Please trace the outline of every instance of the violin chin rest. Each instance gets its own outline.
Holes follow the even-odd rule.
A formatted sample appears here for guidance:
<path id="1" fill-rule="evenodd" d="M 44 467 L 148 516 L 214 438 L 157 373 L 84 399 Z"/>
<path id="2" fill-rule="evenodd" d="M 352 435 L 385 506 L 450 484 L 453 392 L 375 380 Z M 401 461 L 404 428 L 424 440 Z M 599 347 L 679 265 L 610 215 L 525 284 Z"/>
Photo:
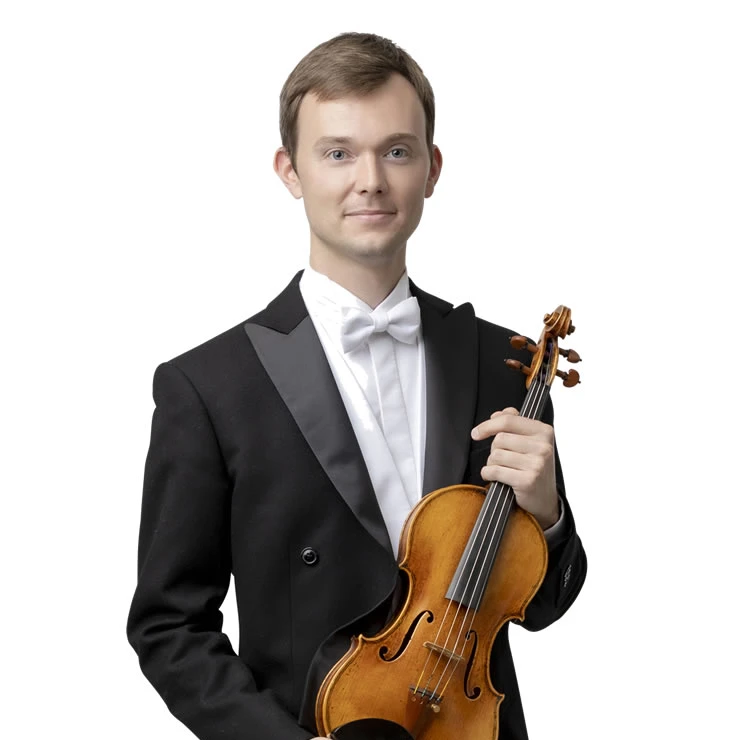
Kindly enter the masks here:
<path id="1" fill-rule="evenodd" d="M 332 740 L 414 740 L 413 736 L 403 727 L 389 720 L 370 718 L 365 718 L 347 723 L 333 730 L 329 736 Z"/>

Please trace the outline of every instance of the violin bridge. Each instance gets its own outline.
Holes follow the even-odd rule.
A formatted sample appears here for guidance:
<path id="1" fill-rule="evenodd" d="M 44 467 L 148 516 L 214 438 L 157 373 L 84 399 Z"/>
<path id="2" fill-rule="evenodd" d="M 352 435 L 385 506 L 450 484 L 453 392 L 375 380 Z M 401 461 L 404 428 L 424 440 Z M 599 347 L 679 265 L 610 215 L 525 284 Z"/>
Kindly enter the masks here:
<path id="1" fill-rule="evenodd" d="M 434 653 L 438 653 L 449 660 L 453 660 L 457 662 L 463 661 L 465 659 L 463 655 L 458 654 L 448 649 L 431 642 L 427 641 L 423 643 L 425 647 Z"/>

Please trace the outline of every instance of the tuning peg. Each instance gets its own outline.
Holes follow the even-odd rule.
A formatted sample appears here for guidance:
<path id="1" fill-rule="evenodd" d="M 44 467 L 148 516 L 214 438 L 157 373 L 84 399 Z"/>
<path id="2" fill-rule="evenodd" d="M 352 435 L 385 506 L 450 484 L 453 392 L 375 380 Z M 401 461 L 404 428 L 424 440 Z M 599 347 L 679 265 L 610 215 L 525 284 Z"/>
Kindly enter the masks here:
<path id="1" fill-rule="evenodd" d="M 505 364 L 509 367 L 515 370 L 519 370 L 526 375 L 531 375 L 531 368 L 525 365 L 521 362 L 517 360 L 510 359 L 506 359 Z"/>
<path id="2" fill-rule="evenodd" d="M 576 363 L 581 361 L 579 354 L 574 350 L 558 349 L 559 353 L 564 357 L 571 363 Z"/>
<path id="3" fill-rule="evenodd" d="M 562 371 L 556 371 L 557 376 L 563 379 L 563 383 L 565 387 L 572 387 L 581 382 L 580 381 L 579 373 L 573 369 L 570 369 L 567 373 Z"/>
<path id="4" fill-rule="evenodd" d="M 513 348 L 520 350 L 525 348 L 532 353 L 534 353 L 537 351 L 537 347 L 531 344 L 526 337 L 519 335 L 515 335 L 510 338 L 510 342 Z"/>

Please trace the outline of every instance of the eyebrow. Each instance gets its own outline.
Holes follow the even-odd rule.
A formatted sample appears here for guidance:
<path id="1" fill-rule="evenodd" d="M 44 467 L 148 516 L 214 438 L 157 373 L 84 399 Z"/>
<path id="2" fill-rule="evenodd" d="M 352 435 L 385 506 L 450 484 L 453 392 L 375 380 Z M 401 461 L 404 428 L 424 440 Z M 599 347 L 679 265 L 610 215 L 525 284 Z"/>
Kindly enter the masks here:
<path id="1" fill-rule="evenodd" d="M 314 145 L 315 150 L 327 145 L 340 144 L 349 144 L 354 141 L 352 137 L 340 136 L 323 136 L 318 139 Z M 400 132 L 389 135 L 381 143 L 385 145 L 400 140 L 411 140 L 417 143 L 421 143 L 418 137 L 414 133 Z"/>

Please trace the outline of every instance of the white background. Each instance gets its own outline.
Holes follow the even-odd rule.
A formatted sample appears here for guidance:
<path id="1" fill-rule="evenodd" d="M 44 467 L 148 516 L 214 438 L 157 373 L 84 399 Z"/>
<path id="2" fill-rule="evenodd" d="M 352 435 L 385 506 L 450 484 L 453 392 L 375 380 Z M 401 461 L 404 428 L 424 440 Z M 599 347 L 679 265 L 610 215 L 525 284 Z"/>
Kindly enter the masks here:
<path id="1" fill-rule="evenodd" d="M 369 31 L 388 36 L 413 55 L 432 83 L 437 101 L 436 141 L 445 157 L 441 180 L 409 245 L 409 274 L 421 287 L 457 303 L 471 300 L 480 316 L 536 336 L 544 313 L 562 302 L 572 307 L 583 382 L 575 389 L 555 388 L 558 439 L 572 505 L 589 558 L 589 576 L 577 603 L 559 623 L 536 635 L 512 628 L 512 639 L 531 740 L 733 737 L 737 686 L 737 403 L 733 389 L 738 355 L 735 304 L 740 193 L 739 16 L 734 2 L 587 1 L 495 3 L 376 3 L 96 2 L 16 2 L 0 9 L 0 223 L 2 246 L 2 670 L 5 686 L 0 731 L 4 737 L 192 738 L 145 680 L 124 634 L 133 589 L 142 474 L 152 410 L 151 381 L 155 366 L 254 314 L 305 264 L 309 235 L 301 201 L 294 201 L 271 169 L 278 145 L 278 93 L 291 68 L 315 45 L 345 30 Z M 238 644 L 232 598 L 225 604 L 226 630 Z"/>

